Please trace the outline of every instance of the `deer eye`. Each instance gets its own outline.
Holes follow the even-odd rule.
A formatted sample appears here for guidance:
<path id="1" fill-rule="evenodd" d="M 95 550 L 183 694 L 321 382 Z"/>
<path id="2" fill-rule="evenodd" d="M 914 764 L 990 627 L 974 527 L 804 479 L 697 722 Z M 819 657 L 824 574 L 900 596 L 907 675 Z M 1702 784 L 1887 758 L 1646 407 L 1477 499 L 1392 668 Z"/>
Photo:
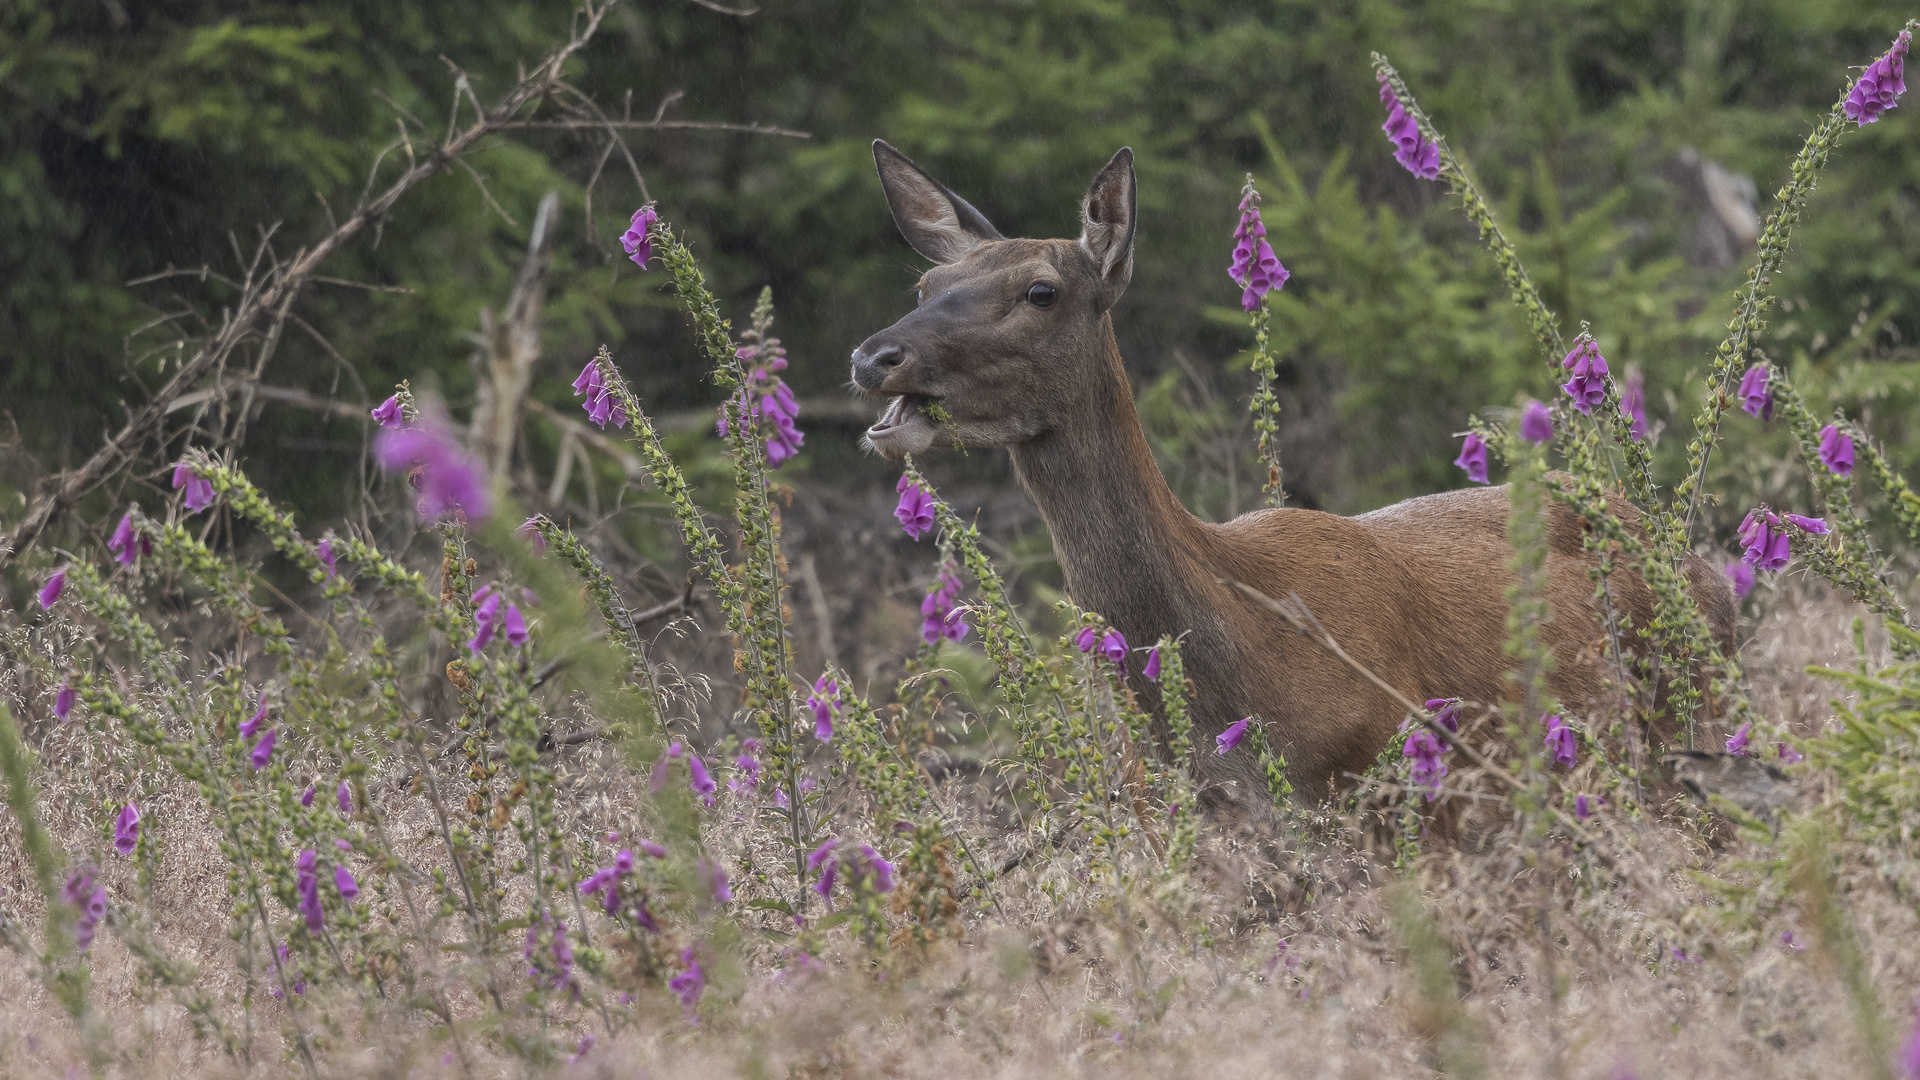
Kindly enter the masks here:
<path id="1" fill-rule="evenodd" d="M 1053 304 L 1057 297 L 1058 290 L 1050 284 L 1039 283 L 1031 286 L 1026 295 L 1027 300 L 1035 306 L 1044 308 Z"/>

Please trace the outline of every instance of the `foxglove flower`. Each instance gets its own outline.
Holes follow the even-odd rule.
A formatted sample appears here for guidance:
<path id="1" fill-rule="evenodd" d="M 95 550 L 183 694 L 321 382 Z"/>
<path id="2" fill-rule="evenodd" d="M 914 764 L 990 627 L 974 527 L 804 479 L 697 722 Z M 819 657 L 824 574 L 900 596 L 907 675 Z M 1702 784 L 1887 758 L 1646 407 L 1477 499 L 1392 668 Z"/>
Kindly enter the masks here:
<path id="1" fill-rule="evenodd" d="M 1097 627 L 1091 625 L 1082 628 L 1076 635 L 1074 639 L 1075 648 L 1084 653 L 1091 653 L 1099 643 L 1101 635 Z"/>
<path id="2" fill-rule="evenodd" d="M 293 966 L 290 953 L 287 944 L 283 941 L 276 950 L 276 954 L 280 962 L 280 970 L 284 972 Z M 294 995 L 303 995 L 305 987 L 304 977 L 296 971 L 292 984 L 291 990 Z M 279 985 L 270 986 L 270 991 L 276 1000 L 284 1000 L 284 996 Z M 280 976 L 276 975 L 276 983 Z"/>
<path id="3" fill-rule="evenodd" d="M 838 843 L 838 838 L 829 838 L 808 855 L 806 862 L 807 870 L 821 874 L 820 880 L 813 886 L 813 890 L 824 898 L 829 897 L 837 875 L 838 863 L 834 856 L 834 850 Z"/>
<path id="4" fill-rule="evenodd" d="M 1630 369 L 1627 379 L 1626 389 L 1621 400 L 1622 414 L 1630 420 L 1629 435 L 1632 440 L 1637 442 L 1646 440 L 1647 428 L 1645 404 L 1644 377 L 1638 369 Z"/>
<path id="5" fill-rule="evenodd" d="M 1543 445 L 1553 438 L 1554 426 L 1550 411 L 1544 404 L 1536 400 L 1530 400 L 1523 410 L 1519 428 L 1521 438 L 1534 445 Z"/>
<path id="6" fill-rule="evenodd" d="M 1814 535 L 1826 535 L 1831 531 L 1824 519 L 1814 518 L 1789 513 L 1781 515 L 1782 519 L 1808 533 Z"/>
<path id="7" fill-rule="evenodd" d="M 1869 65 L 1851 89 L 1843 107 L 1846 116 L 1861 125 L 1877 122 L 1886 110 L 1894 107 L 1905 89 L 1903 74 L 1904 59 L 1910 43 L 1910 32 L 1902 29 L 1889 51 Z"/>
<path id="8" fill-rule="evenodd" d="M 320 900 L 317 871 L 317 853 L 311 849 L 302 849 L 296 860 L 296 883 L 297 907 L 309 932 L 317 934 L 325 927 L 325 913 Z"/>
<path id="9" fill-rule="evenodd" d="M 683 744 L 678 739 L 671 741 L 667 749 L 655 762 L 650 773 L 649 786 L 651 791 L 658 792 L 664 787 L 670 762 L 682 756 L 684 752 Z"/>
<path id="10" fill-rule="evenodd" d="M 734 762 L 738 775 L 728 783 L 729 789 L 737 795 L 757 792 L 762 768 L 761 763 L 748 752 L 737 756 Z M 818 738 L 818 725 L 819 717 L 816 711 L 816 738 Z M 832 713 L 828 713 L 829 726 Z M 813 704 L 810 698 L 809 705 Z"/>
<path id="11" fill-rule="evenodd" d="M 570 1065 L 578 1062 L 588 1055 L 594 1048 L 597 1043 L 593 1032 L 587 1031 L 578 1042 L 576 1049 L 570 1056 L 567 1063 Z"/>
<path id="12" fill-rule="evenodd" d="M 838 712 L 839 689 L 836 681 L 824 673 L 813 686 L 813 692 L 805 702 L 816 717 L 815 738 L 823 743 L 830 742 L 833 736 L 833 721 Z"/>
<path id="13" fill-rule="evenodd" d="M 1129 651 L 1124 637 L 1118 630 L 1110 629 L 1102 638 L 1099 647 L 1100 652 L 1110 661 L 1124 668 L 1125 660 Z"/>
<path id="14" fill-rule="evenodd" d="M 382 430 L 374 440 L 375 458 L 386 470 L 416 469 L 409 479 L 420 493 L 415 510 L 423 519 L 437 520 L 458 511 L 471 521 L 483 520 L 491 511 L 491 497 L 485 470 L 456 443 L 439 424 L 431 423 L 395 431 Z"/>
<path id="15" fill-rule="evenodd" d="M 1725 752 L 1730 755 L 1742 756 L 1750 753 L 1749 747 L 1752 728 L 1752 722 L 1748 721 L 1743 723 L 1725 742 Z"/>
<path id="16" fill-rule="evenodd" d="M 117 852 L 124 856 L 132 854 L 136 847 L 139 839 L 141 814 L 136 804 L 129 802 L 119 814 L 115 824 L 114 847 Z"/>
<path id="17" fill-rule="evenodd" d="M 718 787 L 703 762 L 698 755 L 689 750 L 686 754 L 689 772 L 691 790 L 705 799 L 711 797 Z"/>
<path id="18" fill-rule="evenodd" d="M 371 415 L 381 427 L 388 429 L 397 429 L 403 426 L 404 417 L 399 395 L 394 394 L 372 410 Z"/>
<path id="19" fill-rule="evenodd" d="M 1449 770 L 1442 759 L 1446 749 L 1445 744 L 1429 730 L 1414 730 L 1403 743 L 1402 754 L 1413 762 L 1410 777 L 1413 786 L 1427 789 L 1427 801 L 1431 801 L 1441 792 L 1442 780 Z"/>
<path id="20" fill-rule="evenodd" d="M 1743 599 L 1751 593 L 1755 583 L 1755 575 L 1752 566 L 1744 560 L 1728 563 L 1724 570 L 1737 597 Z"/>
<path id="21" fill-rule="evenodd" d="M 503 633 L 509 644 L 515 647 L 525 646 L 529 639 L 529 635 L 524 618 L 517 605 L 508 604 L 501 624 Z"/>
<path id="22" fill-rule="evenodd" d="M 277 737 L 277 728 L 269 728 L 260 738 L 251 751 L 249 759 L 252 770 L 257 771 L 265 767 L 269 762 L 274 750 Z"/>
<path id="23" fill-rule="evenodd" d="M 696 868 L 700 876 L 704 878 L 711 894 L 716 903 L 723 904 L 730 903 L 733 897 L 727 872 L 719 862 L 700 859 L 697 864 Z"/>
<path id="24" fill-rule="evenodd" d="M 1751 416 L 1770 422 L 1774 400 L 1770 388 L 1770 371 L 1766 363 L 1759 363 L 1750 367 L 1743 376 L 1738 392 L 1743 399 L 1742 410 Z"/>
<path id="25" fill-rule="evenodd" d="M 624 428 L 628 420 L 623 401 L 615 395 L 605 381 L 597 359 L 590 360 L 573 383 L 574 396 L 586 395 L 583 407 L 589 418 L 603 430 L 610 419 L 617 427 Z"/>
<path id="26" fill-rule="evenodd" d="M 1819 432 L 1818 456 L 1824 466 L 1837 476 L 1848 477 L 1854 469 L 1854 446 L 1850 437 L 1839 430 L 1835 424 L 1829 424 Z"/>
<path id="27" fill-rule="evenodd" d="M 743 421 L 764 421 L 767 425 L 766 452 L 770 466 L 778 468 L 797 454 L 804 441 L 804 435 L 796 426 L 799 406 L 790 388 L 778 374 L 788 367 L 785 350 L 779 339 L 770 336 L 762 340 L 741 345 L 735 350 L 744 378 L 744 385 L 720 410 L 715 430 L 723 437 L 729 434 L 729 409 L 736 410 Z"/>
<path id="28" fill-rule="evenodd" d="M 107 894 L 104 886 L 94 882 L 92 866 L 83 866 L 67 879 L 61 893 L 62 900 L 79 911 L 71 930 L 78 950 L 82 952 L 88 951 L 100 922 L 107 912 Z"/>
<path id="29" fill-rule="evenodd" d="M 544 911 L 539 921 L 530 923 L 523 948 L 523 957 L 528 964 L 528 976 L 537 985 L 543 985 L 550 989 L 569 988 L 577 995 L 579 990 L 573 981 L 572 971 L 575 959 L 567 940 L 565 922 L 554 920 Z"/>
<path id="30" fill-rule="evenodd" d="M 1437 145 L 1424 139 L 1413 116 L 1404 110 L 1383 74 L 1377 76 L 1380 84 L 1380 97 L 1383 104 L 1389 106 L 1388 120 L 1381 126 L 1396 147 L 1395 157 L 1398 162 L 1419 178 L 1431 180 L 1438 178 L 1440 161 Z"/>
<path id="31" fill-rule="evenodd" d="M 63 593 L 66 579 L 66 568 L 62 567 L 51 575 L 39 590 L 37 596 L 38 601 L 43 610 L 48 610 L 59 600 Z"/>
<path id="32" fill-rule="evenodd" d="M 1481 435 L 1476 432 L 1468 432 L 1465 437 L 1462 449 L 1454 464 L 1464 470 L 1472 482 L 1484 484 L 1489 482 L 1487 455 L 1487 446 Z"/>
<path id="33" fill-rule="evenodd" d="M 1577 794 L 1575 800 L 1576 819 L 1584 821 L 1591 817 L 1594 811 L 1589 796 L 1585 794 Z"/>
<path id="34" fill-rule="evenodd" d="M 540 516 L 536 515 L 529 518 L 520 526 L 516 529 L 516 533 L 528 541 L 537 555 L 545 555 L 549 544 L 543 532 L 538 527 Z"/>
<path id="35" fill-rule="evenodd" d="M 138 555 L 151 553 L 151 540 L 144 532 L 136 531 L 131 512 L 127 512 L 120 520 L 108 543 L 108 550 L 122 566 L 131 567 Z"/>
<path id="36" fill-rule="evenodd" d="M 1149 650 L 1142 674 L 1148 680 L 1153 681 L 1158 680 L 1162 669 L 1159 649 L 1157 646 Z"/>
<path id="37" fill-rule="evenodd" d="M 1785 764 L 1796 764 L 1804 761 L 1804 755 L 1790 746 L 1785 741 L 1777 743 L 1778 758 Z"/>
<path id="38" fill-rule="evenodd" d="M 343 866 L 336 864 L 334 871 L 334 878 L 336 889 L 341 896 L 343 901 L 350 902 L 356 898 L 359 890 L 356 881 L 351 873 Z"/>
<path id="39" fill-rule="evenodd" d="M 1446 699 L 1430 699 L 1425 702 L 1425 707 L 1433 716 L 1434 723 L 1452 733 L 1457 735 L 1459 728 L 1459 714 L 1461 706 L 1461 698 L 1448 698 Z"/>
<path id="40" fill-rule="evenodd" d="M 1573 730 L 1559 714 L 1547 714 L 1542 717 L 1546 730 L 1544 742 L 1553 763 L 1570 769 L 1577 763 L 1577 738 Z"/>
<path id="41" fill-rule="evenodd" d="M 886 893 L 892 890 L 894 883 L 893 876 L 895 868 L 891 862 L 881 857 L 875 849 L 868 845 L 862 845 L 858 850 L 845 858 L 848 881 L 862 884 L 877 893 Z"/>
<path id="42" fill-rule="evenodd" d="M 1781 526 L 1780 518 L 1763 507 L 1750 511 L 1740 526 L 1739 535 L 1745 550 L 1742 560 L 1757 569 L 1776 572 L 1785 568 L 1791 555 L 1789 534 Z"/>
<path id="43" fill-rule="evenodd" d="M 1572 378 L 1561 388 L 1572 400 L 1572 407 L 1583 414 L 1591 414 L 1591 410 L 1605 401 L 1607 389 L 1608 366 L 1594 339 L 1587 337 L 1578 343 L 1563 360 L 1562 368 L 1570 371 Z"/>
<path id="44" fill-rule="evenodd" d="M 351 817 L 352 813 L 352 789 L 349 781 L 342 779 L 336 789 L 336 802 L 341 814 Z"/>
<path id="45" fill-rule="evenodd" d="M 198 513 L 211 505 L 215 497 L 215 492 L 210 482 L 190 467 L 186 460 L 182 460 L 177 464 L 172 476 L 172 488 L 177 489 L 185 488 L 183 503 L 188 513 Z"/>
<path id="46" fill-rule="evenodd" d="M 963 586 L 952 564 L 943 565 L 935 585 L 923 600 L 921 611 L 923 616 L 922 637 L 924 642 L 931 645 L 943 638 L 954 641 L 962 640 L 972 628 L 965 622 L 963 613 L 957 611 L 957 597 Z"/>
<path id="47" fill-rule="evenodd" d="M 304 808 L 311 808 L 313 802 L 316 796 L 316 785 L 310 782 L 309 784 L 303 791 L 299 798 L 300 805 Z"/>
<path id="48" fill-rule="evenodd" d="M 266 722 L 269 716 L 269 701 L 264 692 L 259 701 L 256 711 L 250 719 L 241 723 L 239 731 L 243 739 L 252 739 Z"/>
<path id="49" fill-rule="evenodd" d="M 1252 716 L 1248 717 L 1231 725 L 1216 737 L 1216 754 L 1224 755 L 1237 748 L 1243 740 L 1253 720 Z"/>
<path id="50" fill-rule="evenodd" d="M 629 258 L 642 270 L 646 269 L 652 253 L 650 230 L 659 218 L 656 211 L 650 203 L 636 211 L 630 221 L 630 227 L 619 239 Z"/>
<path id="51" fill-rule="evenodd" d="M 932 529 L 936 520 L 933 501 L 926 491 L 913 482 L 909 476 L 903 474 L 895 487 L 900 496 L 894 515 L 909 538 L 916 541 L 920 539 Z"/>
<path id="52" fill-rule="evenodd" d="M 661 859 L 666 858 L 668 853 L 665 847 L 653 841 L 642 840 L 639 845 L 642 852 L 652 858 Z"/>
<path id="53" fill-rule="evenodd" d="M 315 551 L 316 557 L 325 570 L 325 575 L 331 577 L 336 575 L 336 557 L 333 551 L 331 537 L 324 537 L 317 543 Z"/>
<path id="54" fill-rule="evenodd" d="M 467 643 L 470 652 L 477 656 L 493 639 L 501 628 L 501 607 L 504 599 L 500 592 L 489 588 L 473 611 L 476 628 L 475 634 Z"/>
<path id="55" fill-rule="evenodd" d="M 56 695 L 54 710 L 57 719 L 63 722 L 68 718 L 76 699 L 76 693 L 70 683 L 63 683 Z"/>
<path id="56" fill-rule="evenodd" d="M 703 992 L 706 982 L 704 972 L 692 946 L 682 950 L 681 959 L 686 969 L 671 978 L 668 984 L 670 990 L 677 995 L 685 1010 L 691 1014 Z"/>
<path id="57" fill-rule="evenodd" d="M 1232 280 L 1243 288 L 1242 305 L 1246 312 L 1258 310 L 1265 293 L 1281 289 L 1290 277 L 1290 273 L 1281 263 L 1265 238 L 1266 232 L 1259 209 L 1260 198 L 1249 176 L 1240 205 L 1240 219 L 1233 235 L 1235 241 L 1229 273 Z"/>

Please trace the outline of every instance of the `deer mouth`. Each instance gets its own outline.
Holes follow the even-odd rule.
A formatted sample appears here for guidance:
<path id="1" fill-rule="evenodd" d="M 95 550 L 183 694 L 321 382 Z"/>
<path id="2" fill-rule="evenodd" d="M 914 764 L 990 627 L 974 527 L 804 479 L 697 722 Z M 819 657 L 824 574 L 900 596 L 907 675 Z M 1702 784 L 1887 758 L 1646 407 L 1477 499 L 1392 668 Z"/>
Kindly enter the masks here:
<path id="1" fill-rule="evenodd" d="M 925 414 L 925 407 L 936 400 L 925 395 L 903 394 L 893 398 L 877 421 L 867 430 L 864 442 L 890 459 L 923 451 L 932 445 L 936 434 L 935 423 Z"/>

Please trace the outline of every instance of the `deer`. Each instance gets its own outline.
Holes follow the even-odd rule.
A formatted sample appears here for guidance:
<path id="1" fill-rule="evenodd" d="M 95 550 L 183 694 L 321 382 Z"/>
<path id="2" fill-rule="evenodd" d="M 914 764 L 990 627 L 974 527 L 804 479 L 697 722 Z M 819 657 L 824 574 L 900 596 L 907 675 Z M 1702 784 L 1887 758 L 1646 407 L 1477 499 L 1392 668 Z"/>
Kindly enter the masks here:
<path id="1" fill-rule="evenodd" d="M 1135 644 L 1178 637 L 1189 678 L 1198 778 L 1217 806 L 1265 789 L 1254 753 L 1215 754 L 1210 739 L 1246 716 L 1259 717 L 1300 798 L 1330 797 L 1368 769 L 1394 737 L 1407 712 L 1376 684 L 1300 634 L 1270 607 L 1270 598 L 1296 598 L 1352 658 L 1413 701 L 1448 697 L 1493 704 L 1509 697 L 1513 662 L 1505 653 L 1512 550 L 1505 536 L 1511 501 L 1504 485 L 1422 495 L 1350 518 L 1303 508 L 1269 507 L 1220 523 L 1203 522 L 1182 505 L 1166 483 L 1141 426 L 1111 316 L 1131 278 L 1137 213 L 1133 153 L 1124 147 L 1096 175 L 1082 202 L 1082 233 L 1077 239 L 1008 239 L 972 206 L 881 139 L 872 149 L 887 205 L 906 243 L 934 264 L 918 279 L 914 309 L 861 343 L 851 356 L 853 387 L 888 404 L 862 439 L 867 449 L 894 460 L 933 449 L 1007 448 L 1016 478 L 1039 509 L 1074 604 L 1098 614 Z M 1554 500 L 1549 511 L 1544 641 L 1554 654 L 1548 689 L 1566 709 L 1585 716 L 1610 701 L 1602 629 L 1579 517 Z M 1684 571 L 1710 628 L 1730 656 L 1736 612 L 1730 586 L 1710 564 L 1691 552 Z M 1612 604 L 1636 626 L 1650 625 L 1654 597 L 1638 576 L 1619 566 L 1612 575 Z M 1128 686 L 1157 709 L 1157 689 L 1129 664 Z M 1638 529 L 1638 508 L 1612 494 L 1611 510 Z"/>

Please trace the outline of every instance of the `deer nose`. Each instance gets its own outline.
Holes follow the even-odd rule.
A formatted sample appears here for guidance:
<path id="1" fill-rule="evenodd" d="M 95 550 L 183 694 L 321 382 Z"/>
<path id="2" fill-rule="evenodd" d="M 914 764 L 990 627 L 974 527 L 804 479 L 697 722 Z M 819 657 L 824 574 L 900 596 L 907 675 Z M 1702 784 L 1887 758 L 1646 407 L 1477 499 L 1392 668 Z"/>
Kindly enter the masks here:
<path id="1" fill-rule="evenodd" d="M 868 392 L 878 392 L 888 376 L 906 361 L 906 351 L 899 345 L 887 345 L 869 351 L 867 346 L 863 345 L 852 354 L 852 376 L 855 383 Z"/>

